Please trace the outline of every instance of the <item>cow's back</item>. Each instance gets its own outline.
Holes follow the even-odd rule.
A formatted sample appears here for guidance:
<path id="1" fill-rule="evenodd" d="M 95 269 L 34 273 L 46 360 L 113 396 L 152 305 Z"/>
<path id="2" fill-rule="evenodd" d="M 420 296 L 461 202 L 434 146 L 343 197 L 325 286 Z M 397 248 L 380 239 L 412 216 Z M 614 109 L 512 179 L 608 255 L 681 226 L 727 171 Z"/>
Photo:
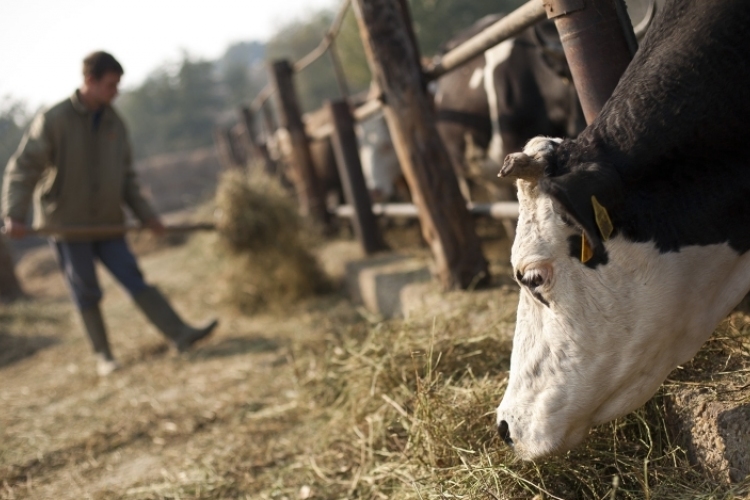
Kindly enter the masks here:
<path id="1" fill-rule="evenodd" d="M 716 155 L 747 156 L 748 128 L 747 123 L 750 116 L 750 54 L 750 2 L 743 0 L 667 0 L 664 10 L 651 27 L 634 59 L 599 116 L 580 138 L 585 142 L 599 143 L 621 168 L 621 173 L 626 177 L 639 178 L 658 165 L 673 164 L 678 160 L 691 163 L 711 161 Z"/>

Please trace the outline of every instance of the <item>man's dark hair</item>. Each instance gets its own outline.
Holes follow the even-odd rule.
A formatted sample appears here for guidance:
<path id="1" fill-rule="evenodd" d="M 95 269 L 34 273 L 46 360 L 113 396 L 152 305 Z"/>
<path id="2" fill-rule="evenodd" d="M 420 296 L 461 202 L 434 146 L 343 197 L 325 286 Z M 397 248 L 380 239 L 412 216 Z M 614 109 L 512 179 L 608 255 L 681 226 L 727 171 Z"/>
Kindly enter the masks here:
<path id="1" fill-rule="evenodd" d="M 107 73 L 113 72 L 121 75 L 125 72 L 119 62 L 109 53 L 102 51 L 97 51 L 88 55 L 83 61 L 83 77 L 92 76 L 97 80 L 99 80 Z"/>

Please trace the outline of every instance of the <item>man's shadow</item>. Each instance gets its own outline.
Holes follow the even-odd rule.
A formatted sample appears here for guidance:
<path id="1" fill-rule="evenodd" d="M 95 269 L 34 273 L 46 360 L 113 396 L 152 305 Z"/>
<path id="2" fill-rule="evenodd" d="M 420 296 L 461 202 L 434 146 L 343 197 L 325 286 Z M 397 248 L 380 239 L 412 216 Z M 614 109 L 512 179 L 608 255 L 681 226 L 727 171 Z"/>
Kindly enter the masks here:
<path id="1" fill-rule="evenodd" d="M 58 340 L 52 337 L 43 335 L 27 336 L 17 336 L 0 331 L 0 369 L 4 368 L 24 359 L 32 356 L 39 351 L 58 343 Z"/>
<path id="2" fill-rule="evenodd" d="M 196 350 L 195 355 L 202 358 L 227 357 L 238 355 L 253 353 L 268 353 L 278 351 L 282 346 L 277 340 L 256 334 L 244 336 L 237 336 L 226 338 L 222 338 L 220 341 L 203 346 L 198 350 Z"/>

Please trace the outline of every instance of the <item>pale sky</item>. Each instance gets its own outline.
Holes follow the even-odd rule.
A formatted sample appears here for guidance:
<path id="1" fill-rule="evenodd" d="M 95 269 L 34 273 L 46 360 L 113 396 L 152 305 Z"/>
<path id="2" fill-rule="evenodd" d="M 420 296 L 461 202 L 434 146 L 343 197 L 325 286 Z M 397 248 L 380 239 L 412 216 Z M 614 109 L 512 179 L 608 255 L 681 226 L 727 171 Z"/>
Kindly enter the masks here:
<path id="1" fill-rule="evenodd" d="M 127 0 L 120 2 L 89 0 L 0 0 L 0 101 L 7 95 L 25 100 L 30 109 L 53 104 L 69 95 L 81 82 L 81 64 L 85 55 L 95 50 L 104 50 L 113 54 L 124 67 L 125 73 L 121 81 L 121 89 L 131 88 L 140 84 L 147 75 L 162 64 L 181 60 L 183 49 L 195 58 L 217 59 L 231 43 L 240 41 L 265 40 L 282 24 L 301 18 L 321 8 L 338 6 L 340 0 Z"/>

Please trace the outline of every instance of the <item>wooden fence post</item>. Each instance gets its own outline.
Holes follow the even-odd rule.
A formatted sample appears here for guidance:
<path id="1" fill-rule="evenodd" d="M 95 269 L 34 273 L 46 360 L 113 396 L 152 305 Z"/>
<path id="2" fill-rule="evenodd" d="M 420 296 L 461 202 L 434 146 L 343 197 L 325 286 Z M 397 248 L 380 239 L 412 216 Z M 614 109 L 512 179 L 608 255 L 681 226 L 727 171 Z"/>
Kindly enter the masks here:
<path id="1" fill-rule="evenodd" d="M 349 103 L 345 100 L 335 100 L 327 103 L 326 107 L 330 113 L 333 129 L 331 139 L 336 159 L 336 163 L 347 204 L 351 206 L 354 212 L 353 223 L 355 233 L 367 255 L 386 249 L 377 221 L 373 213 L 369 193 L 366 187 L 359 154 L 358 143 L 354 128 L 354 120 L 349 107 Z"/>
<path id="2" fill-rule="evenodd" d="M 385 97 L 384 113 L 402 169 L 409 185 L 415 203 L 418 208 L 423 235 L 432 250 L 441 284 L 445 289 L 468 288 L 485 283 L 489 278 L 487 261 L 482 253 L 474 223 L 461 194 L 447 153 L 435 127 L 435 118 L 430 101 L 423 88 L 422 69 L 418 63 L 417 53 L 404 20 L 398 0 L 354 0 L 355 11 L 370 68 Z"/>
<path id="3" fill-rule="evenodd" d="M 228 170 L 238 167 L 233 157 L 232 147 L 230 142 L 229 131 L 227 128 L 220 126 L 215 126 L 213 132 L 214 143 L 220 163 L 223 169 Z"/>
<path id="4" fill-rule="evenodd" d="M 278 60 L 271 64 L 270 78 L 276 89 L 275 96 L 280 119 L 280 126 L 288 131 L 291 144 L 293 167 L 296 171 L 295 180 L 295 188 L 300 206 L 301 213 L 306 216 L 310 216 L 324 225 L 328 225 L 330 218 L 321 193 L 310 150 L 308 138 L 301 118 L 301 114 L 293 79 L 293 68 L 287 60 Z"/>
<path id="5" fill-rule="evenodd" d="M 259 142 L 255 133 L 254 118 L 254 114 L 248 106 L 244 106 L 239 109 L 241 123 L 244 125 L 244 136 L 246 147 L 251 153 L 251 156 L 261 161 L 265 171 L 269 175 L 273 173 L 275 169 L 267 148 L 265 143 Z"/>
<path id="6" fill-rule="evenodd" d="M 274 135 L 276 131 L 276 124 L 273 116 L 272 111 L 268 105 L 263 105 L 260 110 L 262 115 L 264 128 L 264 141 L 267 143 L 270 137 Z"/>
<path id="7" fill-rule="evenodd" d="M 244 127 L 240 122 L 231 127 L 227 131 L 230 148 L 234 162 L 238 167 L 243 168 L 247 167 L 247 163 L 250 152 L 245 143 L 244 138 Z"/>

